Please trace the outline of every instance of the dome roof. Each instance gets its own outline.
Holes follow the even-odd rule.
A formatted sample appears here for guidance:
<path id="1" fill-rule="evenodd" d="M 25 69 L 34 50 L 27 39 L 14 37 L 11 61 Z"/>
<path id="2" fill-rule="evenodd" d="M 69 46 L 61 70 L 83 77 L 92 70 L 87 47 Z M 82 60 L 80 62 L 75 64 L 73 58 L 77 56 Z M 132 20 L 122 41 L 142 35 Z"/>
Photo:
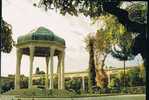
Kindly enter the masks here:
<path id="1" fill-rule="evenodd" d="M 50 30 L 44 27 L 40 27 L 36 29 L 33 29 L 32 31 L 25 35 L 18 37 L 17 42 L 18 44 L 28 42 L 26 41 L 35 40 L 33 41 L 39 40 L 50 41 L 54 41 L 59 43 L 63 45 L 65 45 L 65 40 L 64 39 L 57 36 Z"/>

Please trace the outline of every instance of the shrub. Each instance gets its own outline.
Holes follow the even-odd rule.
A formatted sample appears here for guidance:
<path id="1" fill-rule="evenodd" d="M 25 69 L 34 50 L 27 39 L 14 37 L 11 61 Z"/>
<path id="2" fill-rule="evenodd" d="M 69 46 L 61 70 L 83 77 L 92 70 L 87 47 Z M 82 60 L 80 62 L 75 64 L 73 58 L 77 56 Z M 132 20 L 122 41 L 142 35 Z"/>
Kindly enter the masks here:
<path id="1" fill-rule="evenodd" d="M 24 89 L 12 90 L 5 93 L 4 94 L 8 95 L 12 95 L 27 96 L 31 97 L 35 96 L 33 97 L 38 96 L 42 96 L 57 97 L 69 97 L 74 96 L 77 94 L 74 92 L 70 92 L 66 90 L 62 90 L 54 89 L 50 90 L 52 89 L 43 89 L 35 88 L 32 88 L 28 89 Z"/>

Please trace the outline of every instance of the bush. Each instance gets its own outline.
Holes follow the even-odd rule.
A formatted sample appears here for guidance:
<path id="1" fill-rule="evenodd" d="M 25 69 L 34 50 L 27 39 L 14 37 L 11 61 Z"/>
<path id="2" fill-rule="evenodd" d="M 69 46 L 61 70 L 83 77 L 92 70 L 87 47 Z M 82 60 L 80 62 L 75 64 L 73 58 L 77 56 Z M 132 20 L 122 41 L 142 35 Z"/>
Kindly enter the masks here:
<path id="1" fill-rule="evenodd" d="M 135 87 L 127 87 L 127 89 L 128 93 L 135 94 L 145 94 L 145 87 L 143 86 L 139 86 Z"/>
<path id="2" fill-rule="evenodd" d="M 28 89 L 23 89 L 13 90 L 5 93 L 3 94 L 10 95 L 14 95 L 27 96 L 31 97 L 35 96 L 33 97 L 37 96 L 41 96 L 56 97 L 69 97 L 74 96 L 77 94 L 74 92 L 70 92 L 66 90 L 62 90 L 54 89 L 50 90 L 52 89 L 43 89 L 35 88 L 32 88 Z"/>

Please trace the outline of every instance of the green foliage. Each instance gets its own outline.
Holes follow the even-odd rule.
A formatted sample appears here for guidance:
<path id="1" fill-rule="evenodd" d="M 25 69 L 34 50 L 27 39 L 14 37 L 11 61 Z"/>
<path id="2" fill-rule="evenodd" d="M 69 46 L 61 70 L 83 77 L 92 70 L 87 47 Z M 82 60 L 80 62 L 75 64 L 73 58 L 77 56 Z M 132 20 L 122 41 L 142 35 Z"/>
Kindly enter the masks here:
<path id="1" fill-rule="evenodd" d="M 104 26 L 98 30 L 97 30 L 95 38 L 95 45 L 96 55 L 95 53 L 96 63 L 97 67 L 101 69 L 101 71 L 100 69 L 98 73 L 99 73 L 103 73 L 101 75 L 99 74 L 98 79 L 98 85 L 101 87 L 105 85 L 105 87 L 108 81 L 107 80 L 106 82 L 107 78 L 106 72 L 104 75 L 104 68 L 103 70 L 104 65 L 107 55 L 111 52 L 112 48 L 112 46 L 116 44 L 118 40 L 114 37 L 119 37 L 122 33 L 123 28 L 121 27 L 122 25 L 117 21 L 116 17 L 113 16 L 109 14 L 108 14 L 104 16 L 101 16 L 95 19 L 95 21 L 98 21 L 95 24 L 99 21 L 96 20 L 98 20 L 103 23 Z M 103 85 L 101 84 L 104 79 L 105 81 Z M 101 78 L 104 77 L 103 79 Z M 103 60 L 102 58 L 103 56 Z"/>
<path id="2" fill-rule="evenodd" d="M 148 11 L 147 7 L 148 8 L 147 2 L 139 2 L 141 3 L 137 3 L 127 7 L 126 9 L 129 13 L 130 19 L 133 21 L 135 21 L 139 23 L 147 23 L 147 11 L 148 13 L 147 9 Z"/>
<path id="3" fill-rule="evenodd" d="M 140 67 L 140 73 L 139 74 L 140 78 L 142 78 L 144 82 L 146 81 L 146 77 L 145 68 L 144 64 L 142 64 L 138 67 Z"/>
<path id="4" fill-rule="evenodd" d="M 25 78 L 21 80 L 20 83 L 20 88 L 28 88 L 28 78 Z"/>
<path id="5" fill-rule="evenodd" d="M 1 92 L 3 93 L 9 91 L 9 90 L 14 89 L 14 81 L 12 80 L 8 80 L 6 81 L 1 81 L 1 85 L 2 91 Z"/>
<path id="6" fill-rule="evenodd" d="M 40 71 L 39 67 L 37 67 L 35 73 L 36 74 L 45 74 L 45 72 L 44 71 Z"/>
<path id="7" fill-rule="evenodd" d="M 110 82 L 109 86 L 107 87 L 110 87 L 112 89 L 116 88 L 120 88 L 120 79 L 116 77 L 113 77 Z"/>
<path id="8" fill-rule="evenodd" d="M 127 87 L 125 93 L 127 90 L 127 93 L 132 94 L 145 94 L 145 89 L 147 89 L 143 86 L 138 86 L 134 87 Z"/>
<path id="9" fill-rule="evenodd" d="M 111 34 L 109 34 L 104 31 L 100 30 L 101 31 L 98 30 L 96 34 L 96 48 L 98 52 L 104 53 L 108 54 L 111 50 L 111 45 L 112 47 L 111 41 L 112 43 L 112 38 Z"/>
<path id="10" fill-rule="evenodd" d="M 140 69 L 138 68 L 137 68 L 133 70 L 130 70 L 126 73 L 128 73 L 129 81 L 130 86 L 143 86 L 144 85 L 143 78 L 142 79 L 139 75 L 140 73 Z"/>
<path id="11" fill-rule="evenodd" d="M 133 56 L 131 49 L 132 51 L 131 46 L 133 41 L 133 37 L 132 34 L 128 33 L 125 33 L 118 38 L 119 40 L 119 42 L 117 44 L 117 49 L 116 46 L 114 47 L 112 53 L 111 53 L 113 57 L 114 57 L 120 60 L 130 60 L 134 59 L 134 54 Z"/>
<path id="12" fill-rule="evenodd" d="M 124 27 L 120 24 L 116 18 L 116 17 L 113 16 L 109 14 L 108 14 L 104 16 L 101 16 L 95 19 L 96 22 L 98 20 L 103 21 L 104 25 L 105 24 L 104 28 L 102 28 L 98 30 L 97 31 L 95 36 L 91 35 L 91 33 L 89 34 L 88 35 L 85 39 L 86 44 L 86 48 L 89 52 L 89 50 L 93 52 L 94 53 L 89 53 L 93 55 L 89 56 L 92 57 L 93 60 L 95 55 L 95 61 L 94 61 L 97 67 L 100 67 L 101 71 L 103 71 L 104 63 L 107 56 L 111 51 L 112 50 L 112 46 L 118 43 L 119 41 L 120 36 L 122 37 L 123 32 L 124 34 Z M 101 88 L 101 85 L 98 83 L 102 83 L 101 82 L 100 80 L 102 76 L 100 75 L 98 80 L 97 78 L 97 80 L 98 86 L 99 84 Z M 103 57 L 102 61 L 99 62 L 99 60 L 102 55 Z M 96 78 L 98 74 L 99 73 L 105 73 L 103 72 L 96 72 Z M 106 77 L 106 75 L 102 74 L 103 75 L 104 75 L 105 78 Z M 100 63 L 101 65 L 99 66 L 98 64 Z M 104 78 L 104 79 L 105 81 L 106 79 Z M 92 50 L 91 48 L 92 46 Z M 93 63 L 92 64 L 93 66 Z"/>
<path id="13" fill-rule="evenodd" d="M 124 33 L 118 37 L 118 42 L 116 46 L 114 46 L 112 52 L 111 51 L 112 56 L 120 60 L 124 61 L 124 72 L 123 83 L 124 87 L 127 86 L 126 81 L 129 81 L 126 79 L 128 79 L 125 74 L 125 68 L 126 66 L 125 65 L 127 60 L 133 60 L 135 56 L 132 54 L 132 49 L 131 48 L 133 40 L 133 38 L 132 34 L 128 33 L 124 28 Z"/>
<path id="14" fill-rule="evenodd" d="M 86 45 L 86 49 L 88 52 L 92 49 L 94 49 L 95 38 L 92 33 L 90 33 L 86 36 L 85 41 Z M 92 47 L 92 48 L 91 49 L 91 47 Z"/>
<path id="15" fill-rule="evenodd" d="M 118 75 L 117 76 L 117 77 L 120 81 L 121 87 L 125 87 L 124 88 L 128 86 L 129 86 L 129 82 L 130 80 L 127 72 L 124 73 L 124 71 L 120 71 Z"/>
<path id="16" fill-rule="evenodd" d="M 8 95 L 16 95 L 23 96 L 34 97 L 38 96 L 36 97 L 46 97 L 44 96 L 51 97 L 70 97 L 75 95 L 75 93 L 74 92 L 70 92 L 66 90 L 60 90 L 54 89 L 50 90 L 35 88 L 31 88 L 27 89 L 24 89 L 12 90 L 5 93 L 3 94 Z"/>
<path id="17" fill-rule="evenodd" d="M 104 0 L 106 1 L 98 0 L 43 0 L 43 3 L 41 4 L 45 5 L 45 9 L 47 10 L 48 9 L 55 9 L 57 12 L 57 10 L 62 14 L 64 15 L 68 13 L 68 14 L 77 16 L 80 13 L 84 14 L 86 16 L 95 17 L 100 16 L 100 15 L 105 13 L 102 6 L 103 6 L 104 3 L 110 3 L 115 6 L 116 6 L 120 4 L 120 1 L 118 0 L 117 2 L 117 0 L 113 2 L 114 1 Z"/>
<path id="18" fill-rule="evenodd" d="M 121 45 L 122 43 L 120 44 L 121 39 L 122 41 L 125 39 L 123 39 L 125 35 L 124 34 L 126 31 L 125 27 L 121 24 L 118 21 L 116 17 L 110 14 L 106 14 L 108 15 L 101 16 L 97 18 L 94 21 L 96 22 L 93 24 L 97 24 L 99 19 L 100 22 L 103 22 L 104 26 L 101 29 L 97 30 L 96 37 L 96 48 L 97 48 L 99 52 L 103 52 L 110 53 L 112 49 L 113 46 L 117 45 Z M 129 47 L 130 47 L 130 43 L 132 42 L 128 41 L 126 42 L 129 43 Z M 126 36 L 125 38 L 127 38 Z"/>
<path id="19" fill-rule="evenodd" d="M 6 22 L 3 20 L 2 21 L 2 25 L 1 30 L 2 28 L 1 33 L 2 31 L 1 36 L 1 51 L 7 53 L 11 53 L 9 52 L 13 49 L 12 48 L 14 42 L 12 38 L 12 29 L 11 25 Z"/>
<path id="20" fill-rule="evenodd" d="M 81 84 L 82 84 L 80 79 L 75 79 L 71 80 L 66 80 L 65 86 L 67 90 L 78 93 L 79 95 L 81 92 Z"/>
<path id="21" fill-rule="evenodd" d="M 123 87 L 124 83 L 124 77 L 125 79 L 125 86 L 128 87 L 143 86 L 144 86 L 144 81 L 142 77 L 140 75 L 140 69 L 136 67 L 137 68 L 131 69 L 126 71 L 125 76 L 124 73 L 125 72 L 121 71 L 116 75 L 114 75 L 111 79 L 111 81 L 109 85 L 110 88 L 115 87 Z"/>

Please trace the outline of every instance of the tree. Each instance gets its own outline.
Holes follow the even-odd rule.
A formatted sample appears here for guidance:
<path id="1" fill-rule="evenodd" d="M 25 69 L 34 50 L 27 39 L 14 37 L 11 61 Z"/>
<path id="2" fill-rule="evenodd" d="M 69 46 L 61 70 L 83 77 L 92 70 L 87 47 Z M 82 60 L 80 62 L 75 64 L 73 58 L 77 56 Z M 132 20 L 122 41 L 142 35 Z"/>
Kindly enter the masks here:
<path id="1" fill-rule="evenodd" d="M 116 20 L 118 19 L 110 14 L 106 14 L 108 15 L 101 16 L 96 18 L 95 21 L 98 20 L 102 21 L 104 26 L 101 29 L 97 30 L 95 38 L 96 42 L 95 40 L 95 60 L 97 73 L 96 71 L 97 76 L 96 74 L 97 77 L 96 77 L 98 85 L 103 88 L 104 87 L 106 87 L 108 83 L 108 79 L 106 74 L 104 70 L 105 63 L 106 57 L 107 59 L 108 53 L 109 55 L 112 49 L 112 46 L 116 44 L 118 41 L 119 40 L 115 37 L 117 37 L 121 36 L 123 34 L 121 26 L 123 26 Z M 93 22 L 96 23 L 98 22 Z"/>
<path id="2" fill-rule="evenodd" d="M 107 75 L 105 71 L 104 72 L 104 67 L 105 61 L 107 57 L 108 53 L 109 54 L 111 46 L 111 44 L 109 40 L 110 40 L 107 34 L 105 33 L 103 32 L 105 31 L 99 30 L 101 31 L 97 31 L 95 38 L 96 42 L 95 40 L 95 56 L 96 72 L 96 78 L 97 86 L 101 87 L 102 88 L 107 87 L 108 81 Z"/>
<path id="3" fill-rule="evenodd" d="M 1 51 L 6 53 L 10 53 L 10 52 L 12 49 L 14 41 L 13 42 L 12 35 L 12 26 L 3 20 L 2 21 L 2 28 L 1 33 L 2 31 L 1 36 Z"/>
<path id="4" fill-rule="evenodd" d="M 94 50 L 95 40 L 94 36 L 90 33 L 91 34 L 87 34 L 89 35 L 85 38 L 86 48 L 88 50 L 89 54 L 89 77 L 88 81 L 89 83 L 88 84 L 89 88 L 89 92 L 92 93 L 93 92 L 92 87 L 96 85 L 95 79 L 96 75 L 95 68 L 94 53 Z"/>
<path id="5" fill-rule="evenodd" d="M 136 55 L 139 53 L 141 53 L 142 56 L 144 61 L 144 66 L 145 70 L 146 70 L 147 70 L 148 62 L 149 62 L 148 59 L 149 59 L 148 54 L 149 49 L 146 43 L 148 43 L 148 38 L 147 40 L 148 36 L 148 32 L 146 35 L 138 34 L 135 39 L 134 44 L 132 48 L 132 53 Z M 147 21 L 147 15 L 148 9 L 147 5 L 148 7 L 147 3 L 143 4 L 142 3 L 139 3 L 132 5 L 126 8 L 126 9 L 129 13 L 129 18 L 133 21 L 140 23 L 143 23 L 141 24 L 145 23 L 146 25 Z M 144 70 L 144 75 L 145 73 L 145 72 Z M 148 78 L 147 79 L 148 81 Z"/>
<path id="6" fill-rule="evenodd" d="M 40 71 L 39 67 L 37 67 L 35 73 L 36 74 L 45 74 L 45 72 L 44 71 Z"/>
<path id="7" fill-rule="evenodd" d="M 39 74 L 40 70 L 39 67 L 37 67 L 35 73 L 35 74 Z"/>
<path id="8" fill-rule="evenodd" d="M 115 45 L 113 48 L 113 51 L 111 52 L 112 56 L 124 62 L 124 75 L 125 77 L 125 72 L 126 62 L 127 60 L 131 60 L 134 59 L 134 56 L 131 51 L 131 46 L 133 38 L 131 34 L 126 31 L 124 31 L 124 34 L 119 37 L 119 41 L 120 40 L 117 45 L 117 49 Z M 126 81 L 124 76 L 124 88 L 125 86 L 125 81 Z"/>
<path id="9" fill-rule="evenodd" d="M 10 53 L 12 49 L 14 41 L 13 42 L 12 35 L 12 29 L 11 25 L 6 22 L 2 19 L 1 22 L 1 31 L 0 29 L 1 33 L 1 52 L 8 53 Z M 0 73 L 0 94 L 2 89 L 1 88 L 1 71 Z M 1 70 L 1 66 L 0 69 Z"/>

